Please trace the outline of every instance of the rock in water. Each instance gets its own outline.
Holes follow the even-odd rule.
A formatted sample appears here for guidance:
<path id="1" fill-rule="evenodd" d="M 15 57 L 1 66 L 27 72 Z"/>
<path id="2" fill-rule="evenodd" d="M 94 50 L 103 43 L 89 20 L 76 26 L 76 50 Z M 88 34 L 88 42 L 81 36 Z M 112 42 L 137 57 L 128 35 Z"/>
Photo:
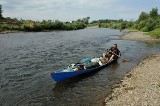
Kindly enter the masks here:
<path id="1" fill-rule="evenodd" d="M 129 59 L 128 58 L 124 58 L 123 61 L 124 62 L 129 62 Z"/>

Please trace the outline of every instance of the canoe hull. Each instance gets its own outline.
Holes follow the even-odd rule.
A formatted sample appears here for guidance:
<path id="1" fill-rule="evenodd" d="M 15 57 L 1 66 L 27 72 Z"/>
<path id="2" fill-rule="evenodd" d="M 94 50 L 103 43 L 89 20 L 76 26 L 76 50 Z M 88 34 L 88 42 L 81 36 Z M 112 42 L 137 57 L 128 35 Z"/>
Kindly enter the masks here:
<path id="1" fill-rule="evenodd" d="M 107 66 L 115 61 L 117 61 L 117 59 L 116 59 L 114 60 L 113 60 L 110 62 L 101 66 L 91 69 L 77 71 L 69 72 L 54 72 L 50 74 L 52 78 L 53 79 L 57 82 L 67 79 L 80 75 L 92 72 L 98 70 L 99 70 Z"/>

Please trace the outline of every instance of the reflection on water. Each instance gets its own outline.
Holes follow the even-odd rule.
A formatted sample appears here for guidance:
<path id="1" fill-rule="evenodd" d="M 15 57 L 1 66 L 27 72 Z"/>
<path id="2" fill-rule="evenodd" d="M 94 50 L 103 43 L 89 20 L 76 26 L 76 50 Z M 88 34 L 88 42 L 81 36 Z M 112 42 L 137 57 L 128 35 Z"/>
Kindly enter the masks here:
<path id="1" fill-rule="evenodd" d="M 159 53 L 160 45 L 159 43 L 145 43 L 133 41 L 118 40 L 118 36 L 123 34 L 117 30 L 105 29 L 83 29 L 85 30 L 71 31 L 43 32 L 35 33 L 29 32 L 31 33 L 13 33 L 2 35 L 0 35 L 0 72 L 1 86 L 0 105 L 8 106 L 13 104 L 22 106 L 23 105 L 62 106 L 61 105 L 77 106 L 86 105 L 103 105 L 103 101 L 105 96 L 110 92 L 112 85 L 116 83 L 132 68 L 139 63 L 140 60 L 144 58 L 150 54 Z M 117 43 L 122 53 L 122 55 L 118 62 L 110 65 L 107 67 L 95 72 L 91 74 L 83 75 L 64 81 L 60 83 L 55 83 L 51 78 L 49 74 L 50 73 L 69 64 L 78 62 L 83 58 L 90 57 L 94 57 L 98 56 L 108 48 L 115 43 Z M 128 58 L 130 62 L 123 62 L 123 58 Z"/>

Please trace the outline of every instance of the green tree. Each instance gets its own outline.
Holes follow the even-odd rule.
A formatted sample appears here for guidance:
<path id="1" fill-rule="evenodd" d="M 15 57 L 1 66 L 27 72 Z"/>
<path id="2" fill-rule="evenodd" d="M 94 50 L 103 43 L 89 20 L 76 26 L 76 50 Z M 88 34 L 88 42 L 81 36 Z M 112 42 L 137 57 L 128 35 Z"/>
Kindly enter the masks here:
<path id="1" fill-rule="evenodd" d="M 101 27 L 102 26 L 100 20 L 98 23 L 98 27 Z"/>
<path id="2" fill-rule="evenodd" d="M 156 8 L 152 8 L 152 11 L 151 9 L 149 16 L 150 14 L 150 17 L 155 19 L 156 18 L 158 17 L 158 9 Z"/>
<path id="3" fill-rule="evenodd" d="M 2 5 L 0 5 L 0 18 L 3 18 L 2 14 L 3 10 L 2 9 Z"/>
<path id="4" fill-rule="evenodd" d="M 146 27 L 148 31 L 150 31 L 156 29 L 157 22 L 155 22 L 157 21 L 152 18 L 149 18 L 146 23 Z"/>
<path id="5" fill-rule="evenodd" d="M 121 23 L 125 20 L 122 19 L 119 19 L 118 22 Z"/>
<path id="6" fill-rule="evenodd" d="M 90 23 L 89 22 L 90 17 L 85 17 L 87 18 L 83 18 L 82 21 L 83 22 L 86 24 Z"/>
<path id="7" fill-rule="evenodd" d="M 78 19 L 77 22 L 82 22 L 82 20 L 80 19 Z"/>
<path id="8" fill-rule="evenodd" d="M 138 25 L 138 30 L 139 30 L 146 26 L 146 20 L 143 20 L 139 22 Z"/>
<path id="9" fill-rule="evenodd" d="M 120 26 L 120 30 L 122 30 L 126 28 L 126 23 L 124 22 L 122 22 Z"/>
<path id="10" fill-rule="evenodd" d="M 141 12 L 141 13 L 138 20 L 140 23 L 140 21 L 148 19 L 149 17 L 148 13 L 144 12 Z"/>

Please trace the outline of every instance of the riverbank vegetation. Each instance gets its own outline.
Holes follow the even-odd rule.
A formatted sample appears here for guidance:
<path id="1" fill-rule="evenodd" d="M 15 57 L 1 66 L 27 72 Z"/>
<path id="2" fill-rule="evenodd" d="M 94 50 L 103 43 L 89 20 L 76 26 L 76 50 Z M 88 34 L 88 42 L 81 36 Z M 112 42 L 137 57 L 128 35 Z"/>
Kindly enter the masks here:
<path id="1" fill-rule="evenodd" d="M 82 29 L 86 27 L 86 23 L 82 20 L 84 19 L 80 20 L 80 19 L 76 21 L 68 22 L 62 22 L 58 20 L 44 20 L 40 22 L 40 21 L 24 20 L 20 19 L 22 20 L 7 18 L 1 18 L 0 21 L 1 25 L 0 23 L 0 29 L 1 31 L 10 30 L 25 31 L 45 31 L 60 30 L 73 30 Z"/>
<path id="2" fill-rule="evenodd" d="M 89 22 L 90 17 L 82 18 L 84 19 L 79 19 L 75 21 L 69 22 L 62 22 L 58 20 L 46 20 L 40 21 L 24 20 L 20 19 L 22 20 L 15 19 L 17 18 L 11 19 L 10 17 L 4 18 L 2 14 L 3 10 L 2 9 L 2 5 L 0 5 L 0 31 L 12 30 L 23 31 L 44 31 L 61 30 L 71 30 L 84 29 L 87 25 Z"/>
<path id="3" fill-rule="evenodd" d="M 150 35 L 156 38 L 160 38 L 160 28 L 156 28 L 156 29 L 149 32 L 148 35 Z"/>
<path id="4" fill-rule="evenodd" d="M 2 5 L 0 5 L 0 32 L 8 30 L 15 31 L 15 30 L 20 31 L 44 31 L 63 30 L 74 30 L 83 29 L 86 27 L 94 27 L 118 29 L 123 30 L 123 29 L 138 30 L 145 32 L 149 32 L 150 35 L 157 38 L 160 38 L 160 16 L 157 8 L 152 8 L 152 9 L 149 13 L 145 12 L 141 12 L 137 20 L 136 21 L 130 20 L 132 21 L 128 21 L 121 19 L 117 20 L 103 19 L 99 20 L 95 20 L 89 23 L 90 16 L 82 19 L 79 19 L 75 21 L 69 22 L 62 22 L 58 20 L 48 20 L 38 21 L 26 20 L 20 19 L 22 20 L 15 19 L 17 18 L 12 19 L 9 17 L 6 18 L 2 16 L 2 12 L 3 14 Z"/>
<path id="5" fill-rule="evenodd" d="M 91 22 L 90 25 L 91 26 L 98 25 L 99 27 L 106 28 L 110 28 L 124 30 L 122 29 L 138 30 L 145 32 L 149 32 L 148 34 L 157 38 L 160 38 L 160 16 L 158 12 L 158 9 L 156 8 L 152 8 L 152 9 L 149 13 L 145 12 L 141 12 L 138 19 L 136 21 L 130 20 L 132 21 L 127 21 L 122 19 L 116 20 L 110 20 L 106 19 L 102 20 L 96 20 Z"/>

